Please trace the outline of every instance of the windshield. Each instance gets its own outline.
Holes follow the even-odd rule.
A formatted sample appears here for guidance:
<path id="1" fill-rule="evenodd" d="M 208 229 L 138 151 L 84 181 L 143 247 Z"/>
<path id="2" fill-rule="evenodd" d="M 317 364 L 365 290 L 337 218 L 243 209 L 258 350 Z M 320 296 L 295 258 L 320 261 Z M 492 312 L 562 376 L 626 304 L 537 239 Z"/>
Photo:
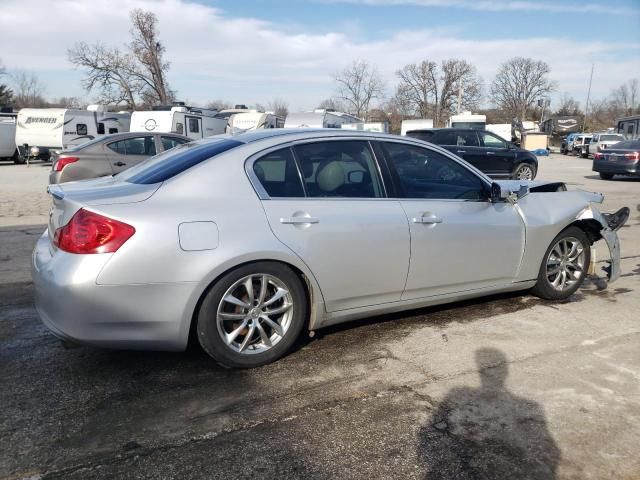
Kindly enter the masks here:
<path id="1" fill-rule="evenodd" d="M 451 126 L 454 128 L 466 128 L 480 130 L 485 130 L 486 124 L 485 122 L 452 122 Z"/>
<path id="2" fill-rule="evenodd" d="M 194 166 L 219 154 L 244 144 L 236 140 L 224 138 L 207 141 L 206 143 L 186 143 L 150 158 L 115 176 L 120 180 L 138 184 L 150 184 L 162 182 Z"/>

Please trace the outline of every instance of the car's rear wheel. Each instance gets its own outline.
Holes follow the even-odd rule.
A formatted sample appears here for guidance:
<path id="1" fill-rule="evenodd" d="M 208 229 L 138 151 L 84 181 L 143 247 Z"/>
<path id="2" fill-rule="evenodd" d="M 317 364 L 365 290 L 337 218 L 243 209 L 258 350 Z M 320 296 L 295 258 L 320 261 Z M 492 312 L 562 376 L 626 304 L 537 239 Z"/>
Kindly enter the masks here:
<path id="1" fill-rule="evenodd" d="M 576 227 L 569 227 L 556 236 L 545 253 L 539 272 L 537 282 L 533 289 L 533 293 L 542 298 L 552 300 L 559 300 L 567 298 L 575 292 L 582 284 L 586 276 L 590 261 L 590 243 L 584 231 Z"/>
<path id="2" fill-rule="evenodd" d="M 609 180 L 613 179 L 614 175 L 614 174 L 600 172 L 599 175 L 601 179 L 605 180 Z"/>
<path id="3" fill-rule="evenodd" d="M 210 289 L 203 301 L 197 319 L 197 331 L 199 342 L 207 353 L 223 366 L 234 368 L 252 368 L 270 363 L 281 357 L 292 347 L 304 325 L 307 312 L 307 304 L 305 291 L 300 279 L 289 267 L 275 262 L 258 262 L 241 267 L 226 274 Z"/>
<path id="4" fill-rule="evenodd" d="M 516 180 L 533 180 L 535 176 L 535 170 L 530 164 L 522 163 L 524 164 L 519 164 L 516 168 L 513 173 L 512 178 Z"/>

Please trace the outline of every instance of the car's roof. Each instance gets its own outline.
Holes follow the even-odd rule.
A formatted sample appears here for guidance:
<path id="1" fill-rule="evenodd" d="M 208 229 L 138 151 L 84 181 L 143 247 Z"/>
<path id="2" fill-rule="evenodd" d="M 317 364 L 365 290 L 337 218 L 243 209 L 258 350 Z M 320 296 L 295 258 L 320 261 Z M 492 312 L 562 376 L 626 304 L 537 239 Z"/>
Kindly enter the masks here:
<path id="1" fill-rule="evenodd" d="M 350 137 L 375 138 L 404 139 L 407 137 L 401 137 L 397 135 L 353 130 L 345 130 L 333 128 L 279 128 L 275 129 L 264 129 L 243 133 L 233 135 L 229 134 L 212 136 L 198 141 L 198 143 L 205 143 L 212 140 L 222 138 L 229 138 L 247 144 L 263 140 L 276 139 L 283 143 L 290 139 L 292 140 L 302 138 L 308 139 L 334 137 Z"/>

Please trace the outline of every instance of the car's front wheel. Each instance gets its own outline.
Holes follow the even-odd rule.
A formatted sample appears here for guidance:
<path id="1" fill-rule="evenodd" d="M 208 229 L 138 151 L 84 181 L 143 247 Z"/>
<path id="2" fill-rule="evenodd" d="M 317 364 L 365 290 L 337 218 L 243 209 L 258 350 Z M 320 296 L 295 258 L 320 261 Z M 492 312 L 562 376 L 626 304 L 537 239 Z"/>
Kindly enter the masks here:
<path id="1" fill-rule="evenodd" d="M 220 364 L 226 367 L 237 368 L 251 368 L 261 366 L 272 362 L 283 356 L 293 346 L 305 323 L 307 312 L 306 294 L 300 279 L 288 266 L 273 262 L 258 262 L 241 267 L 226 274 L 210 289 L 203 301 L 197 319 L 197 332 L 199 341 L 204 350 Z"/>
<path id="2" fill-rule="evenodd" d="M 569 297 L 581 286 L 586 276 L 590 262 L 590 243 L 584 231 L 577 227 L 569 227 L 556 236 L 545 253 L 539 272 L 536 284 L 533 289 L 533 293 L 542 298 L 552 300 L 561 300 Z"/>
<path id="3" fill-rule="evenodd" d="M 614 175 L 613 174 L 600 172 L 599 175 L 601 179 L 605 180 L 609 180 L 613 179 Z"/>
<path id="4" fill-rule="evenodd" d="M 512 178 L 516 180 L 533 180 L 535 176 L 535 169 L 529 164 L 524 163 L 517 166 L 513 173 Z"/>

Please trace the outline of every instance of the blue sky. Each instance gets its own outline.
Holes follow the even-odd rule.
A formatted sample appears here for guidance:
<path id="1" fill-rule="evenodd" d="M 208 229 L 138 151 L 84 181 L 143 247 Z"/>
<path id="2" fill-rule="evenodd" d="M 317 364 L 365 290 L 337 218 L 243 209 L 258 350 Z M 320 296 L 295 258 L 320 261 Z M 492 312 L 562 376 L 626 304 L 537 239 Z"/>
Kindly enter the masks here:
<path id="1" fill-rule="evenodd" d="M 141 0 L 112 0 L 108 2 L 88 2 L 84 0 L 1 0 L 0 19 L 0 59 L 10 71 L 25 70 L 37 74 L 46 88 L 47 97 L 78 96 L 90 100 L 95 94 L 82 91 L 82 73 L 73 69 L 66 60 L 66 50 L 78 41 L 95 42 L 116 46 L 126 42 L 128 27 L 127 11 L 137 7 L 155 12 L 159 18 L 161 37 L 167 48 L 167 59 L 173 64 L 168 79 L 180 98 L 195 104 L 221 98 L 233 103 L 264 104 L 277 97 L 287 100 L 292 110 L 308 109 L 335 93 L 331 75 L 358 57 L 376 65 L 387 84 L 387 93 L 392 94 L 397 80 L 394 72 L 407 63 L 428 59 L 463 58 L 475 64 L 487 88 L 500 63 L 515 55 L 528 56 L 548 62 L 559 88 L 554 98 L 567 94 L 584 103 L 591 63 L 595 63 L 593 95 L 599 99 L 630 78 L 640 78 L 640 0 L 597 2 L 502 0 L 320 0 L 285 1 Z"/>

